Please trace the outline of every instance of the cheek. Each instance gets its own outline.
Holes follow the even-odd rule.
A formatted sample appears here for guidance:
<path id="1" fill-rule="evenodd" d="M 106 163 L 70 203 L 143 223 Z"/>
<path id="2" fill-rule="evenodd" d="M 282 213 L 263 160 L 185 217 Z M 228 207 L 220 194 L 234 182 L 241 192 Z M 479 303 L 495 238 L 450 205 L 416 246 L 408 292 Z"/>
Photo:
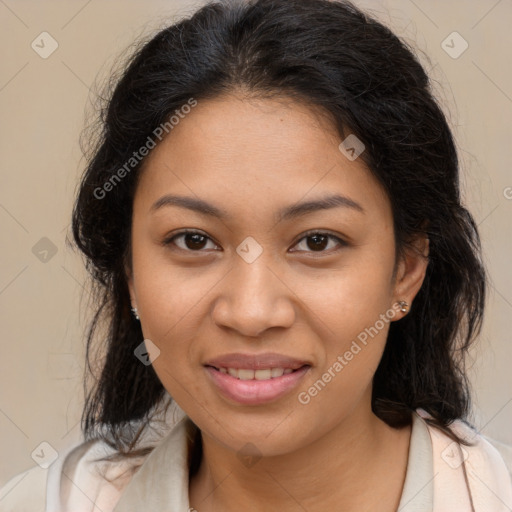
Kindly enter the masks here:
<path id="1" fill-rule="evenodd" d="M 139 300 L 142 305 L 140 312 L 142 326 L 144 337 L 154 342 L 161 351 L 161 359 L 174 366 L 178 362 L 188 362 L 194 349 L 193 340 L 198 328 L 197 315 L 205 298 L 204 288 L 196 284 L 193 279 L 186 280 L 176 274 L 168 274 L 155 279 L 154 275 L 146 277 L 138 295 Z"/>
<path id="2" fill-rule="evenodd" d="M 315 280 L 308 278 L 303 275 L 297 278 L 293 284 L 294 291 L 307 307 L 308 315 L 323 325 L 326 334 L 336 348 L 342 348 L 350 340 L 356 338 L 358 334 L 366 328 L 372 326 L 391 306 L 392 289 L 391 280 L 393 261 L 391 257 L 384 257 L 383 252 L 379 258 L 373 255 L 369 251 L 360 251 L 347 258 L 347 263 L 334 271 L 322 271 L 321 277 Z"/>
<path id="3" fill-rule="evenodd" d="M 385 345 L 390 323 L 396 313 L 392 306 L 391 274 L 393 261 L 392 257 L 376 257 L 370 253 L 359 252 L 357 260 L 352 261 L 344 268 L 319 281 L 314 288 L 303 281 L 301 285 L 297 284 L 297 294 L 303 297 L 307 297 L 306 302 L 312 318 L 317 324 L 316 330 L 322 343 L 323 356 L 320 367 L 312 373 L 301 390 L 304 394 L 301 403 L 312 403 L 312 410 L 323 407 L 329 403 L 339 403 L 349 407 L 355 404 L 370 384 L 380 361 Z"/>
<path id="4" fill-rule="evenodd" d="M 168 339 L 174 339 L 176 332 L 183 332 L 184 327 L 197 312 L 198 307 L 205 298 L 208 290 L 213 287 L 218 277 L 198 266 L 194 267 L 180 267 L 172 265 L 165 249 L 148 242 L 142 242 L 134 245 L 132 258 L 135 278 L 137 300 L 145 337 L 162 344 L 166 344 Z"/>
<path id="5" fill-rule="evenodd" d="M 208 340 L 208 332 L 200 332 L 208 313 L 208 302 L 211 298 L 211 293 L 224 274 L 202 267 L 179 267 L 171 265 L 165 251 L 157 247 L 142 243 L 134 244 L 132 257 L 138 306 L 144 338 L 152 341 L 159 348 L 159 355 L 153 362 L 153 367 L 163 385 L 175 400 L 182 405 L 201 395 L 201 387 L 197 379 L 197 373 L 201 368 L 201 358 L 205 350 L 201 351 L 201 344 Z"/>
<path id="6" fill-rule="evenodd" d="M 166 389 L 180 405 L 186 404 L 192 396 L 200 396 L 200 387 L 195 375 L 200 367 L 200 356 L 198 338 L 198 320 L 197 315 L 201 306 L 201 300 L 205 298 L 200 287 L 196 287 L 188 279 L 188 283 L 177 275 L 173 274 L 155 280 L 149 277 L 144 283 L 141 295 L 145 307 L 141 315 L 144 338 L 149 339 L 157 346 L 160 352 L 158 357 L 153 361 L 153 367 L 158 377 Z"/>
<path id="7" fill-rule="evenodd" d="M 221 289 L 225 292 L 230 289 L 230 280 L 221 280 L 226 271 L 203 268 L 176 268 L 169 264 L 157 264 L 155 258 L 151 266 L 146 258 L 146 269 L 141 268 L 138 274 L 137 298 L 141 305 L 140 312 L 144 337 L 155 343 L 160 351 L 159 355 L 152 363 L 156 374 L 166 390 L 180 406 L 199 423 L 208 425 L 208 418 L 201 420 L 202 414 L 212 408 L 205 386 L 202 364 L 202 359 L 208 350 L 208 345 L 214 337 L 219 337 L 218 327 L 211 323 L 211 310 L 212 304 Z"/>

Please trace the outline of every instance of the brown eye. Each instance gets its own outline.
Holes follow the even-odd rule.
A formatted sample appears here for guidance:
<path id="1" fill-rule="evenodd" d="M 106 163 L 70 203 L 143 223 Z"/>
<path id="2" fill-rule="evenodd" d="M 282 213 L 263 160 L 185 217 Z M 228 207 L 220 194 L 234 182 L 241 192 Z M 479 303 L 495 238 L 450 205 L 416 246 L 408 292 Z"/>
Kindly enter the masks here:
<path id="1" fill-rule="evenodd" d="M 209 237 L 199 232 L 191 231 L 184 231 L 169 238 L 164 241 L 164 245 L 174 245 L 181 249 L 186 250 L 184 251 L 198 252 L 205 248 L 209 249 L 211 248 L 215 249 L 217 247 Z M 213 247 L 206 247 L 209 241 L 212 243 Z"/>
<path id="2" fill-rule="evenodd" d="M 184 240 L 185 244 L 189 249 L 196 250 L 204 248 L 207 238 L 208 237 L 195 233 L 191 234 L 184 234 Z"/>
<path id="3" fill-rule="evenodd" d="M 317 235 L 308 236 L 306 239 L 308 248 L 315 251 L 320 250 L 320 251 L 324 250 L 327 246 L 328 245 L 329 237 L 328 236 L 316 234 Z"/>
<path id="4" fill-rule="evenodd" d="M 312 232 L 306 234 L 296 245 L 296 247 L 303 246 L 299 251 L 310 252 L 332 252 L 324 250 L 327 248 L 331 249 L 338 247 L 346 246 L 348 244 L 338 237 L 328 233 L 316 232 Z M 334 244 L 330 243 L 333 240 Z"/>

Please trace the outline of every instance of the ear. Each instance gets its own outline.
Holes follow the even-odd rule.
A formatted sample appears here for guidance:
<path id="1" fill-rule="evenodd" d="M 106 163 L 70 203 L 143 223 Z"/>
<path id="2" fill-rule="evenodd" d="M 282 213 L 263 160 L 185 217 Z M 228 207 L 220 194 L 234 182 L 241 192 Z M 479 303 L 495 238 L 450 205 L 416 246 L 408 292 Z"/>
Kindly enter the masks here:
<path id="1" fill-rule="evenodd" d="M 410 244 L 406 247 L 405 252 L 398 263 L 396 272 L 393 297 L 395 302 L 402 301 L 406 301 L 410 307 L 415 297 L 419 291 L 423 283 L 429 261 L 428 257 L 429 253 L 429 240 L 427 236 L 423 234 L 418 234 L 413 239 Z"/>

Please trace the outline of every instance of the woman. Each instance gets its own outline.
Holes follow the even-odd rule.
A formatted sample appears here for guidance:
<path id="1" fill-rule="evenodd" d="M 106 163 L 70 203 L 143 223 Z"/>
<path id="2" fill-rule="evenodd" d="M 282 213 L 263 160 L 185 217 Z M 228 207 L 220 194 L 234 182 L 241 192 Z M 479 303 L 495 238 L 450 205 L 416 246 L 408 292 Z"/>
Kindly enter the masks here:
<path id="1" fill-rule="evenodd" d="M 258 0 L 207 4 L 191 17 L 161 31 L 132 57 L 105 108 L 102 129 L 82 181 L 73 215 L 73 233 L 98 288 L 99 308 L 89 335 L 89 356 L 102 364 L 98 379 L 88 395 L 83 417 L 84 442 L 59 458 L 46 473 L 28 472 L 35 507 L 42 507 L 46 490 L 46 511 L 157 512 L 259 510 L 430 511 L 505 511 L 512 506 L 511 460 L 506 447 L 498 449 L 466 422 L 471 405 L 463 358 L 481 327 L 486 281 L 476 224 L 461 202 L 457 153 L 445 118 L 431 93 L 428 77 L 409 48 L 389 30 L 347 2 L 320 0 Z M 101 339 L 99 356 L 93 357 L 92 340 L 102 320 L 108 322 L 107 339 Z M 30 497 L 10 507 L 4 501 L 2 510 L 20 510 Z"/>

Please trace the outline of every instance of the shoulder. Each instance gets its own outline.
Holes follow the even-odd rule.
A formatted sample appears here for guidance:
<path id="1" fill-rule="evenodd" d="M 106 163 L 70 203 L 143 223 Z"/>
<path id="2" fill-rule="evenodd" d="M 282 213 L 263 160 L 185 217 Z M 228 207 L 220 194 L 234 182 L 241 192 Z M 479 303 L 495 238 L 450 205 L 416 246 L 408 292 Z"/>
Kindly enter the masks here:
<path id="1" fill-rule="evenodd" d="M 15 476 L 0 490 L 0 512 L 42 512 L 47 509 L 56 512 L 91 512 L 99 508 L 104 512 L 113 511 L 122 491 L 142 462 L 140 458 L 109 462 L 100 459 L 112 454 L 113 450 L 104 442 L 99 440 L 93 440 L 72 446 L 47 469 L 43 469 L 37 466 Z"/>
<path id="2" fill-rule="evenodd" d="M 462 419 L 457 419 L 450 424 L 449 428 L 461 438 L 470 442 L 471 446 L 463 446 L 463 452 L 470 453 L 474 456 L 478 457 L 479 464 L 485 464 L 497 471 L 501 468 L 502 472 L 506 472 L 512 481 L 512 446 L 500 442 L 486 436 L 479 432 L 472 426 Z M 444 448 L 448 449 L 447 443 L 451 444 L 453 441 L 436 428 L 427 423 L 428 430 L 433 434 L 432 439 L 444 439 L 444 443 L 438 443 L 438 449 Z M 419 408 L 416 411 L 421 418 L 430 418 L 429 414 Z"/>
<path id="3" fill-rule="evenodd" d="M 59 453 L 57 460 L 46 470 L 37 466 L 13 477 L 0 491 L 0 512 L 41 512 L 45 511 L 58 512 L 112 512 L 126 487 L 134 475 L 144 463 L 152 450 L 159 444 L 185 414 L 167 393 L 150 413 L 151 420 L 144 430 L 136 447 L 138 449 L 144 447 L 147 455 L 104 460 L 118 453 L 104 441 L 99 439 L 77 442 Z"/>
<path id="4" fill-rule="evenodd" d="M 512 446 L 508 445 L 486 436 L 462 420 L 456 420 L 451 428 L 464 438 L 473 443 L 475 448 L 469 447 L 464 447 L 468 450 L 478 450 L 489 464 L 493 464 L 496 466 L 501 465 L 508 474 L 512 483 Z"/>
<path id="5" fill-rule="evenodd" d="M 512 446 L 498 441 L 494 439 L 485 436 L 481 436 L 497 450 L 503 460 L 512 479 Z"/>

